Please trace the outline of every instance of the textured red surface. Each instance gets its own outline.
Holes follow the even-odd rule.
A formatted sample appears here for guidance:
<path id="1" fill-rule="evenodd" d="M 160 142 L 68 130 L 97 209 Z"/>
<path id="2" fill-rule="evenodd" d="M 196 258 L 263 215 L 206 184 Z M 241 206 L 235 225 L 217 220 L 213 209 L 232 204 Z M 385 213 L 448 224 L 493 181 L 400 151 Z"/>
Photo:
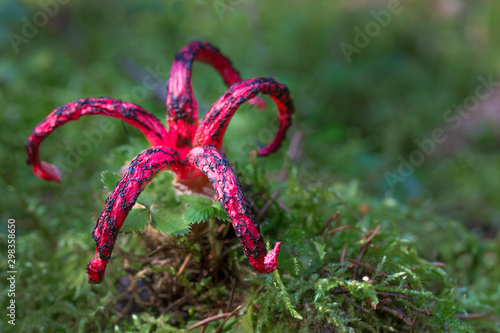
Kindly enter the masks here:
<path id="1" fill-rule="evenodd" d="M 230 61 L 215 47 L 207 43 L 201 42 L 192 42 L 181 49 L 177 54 L 171 68 L 171 73 L 167 85 L 166 108 L 166 116 L 170 140 L 184 159 L 192 145 L 194 136 L 198 127 L 198 106 L 192 88 L 191 80 L 192 72 L 192 65 L 195 60 L 211 65 L 219 72 L 227 86 L 243 81 L 238 73 L 233 67 Z M 248 100 L 249 102 L 263 108 L 264 104 L 260 98 L 256 97 Z"/>
<path id="2" fill-rule="evenodd" d="M 106 201 L 105 207 L 98 220 L 96 226 L 93 231 L 93 237 L 96 242 L 96 255 L 88 265 L 87 269 L 90 283 L 100 283 L 104 275 L 105 268 L 111 255 L 119 230 L 130 211 L 136 202 L 140 194 L 153 178 L 157 174 L 162 171 L 168 169 L 176 173 L 180 166 L 179 154 L 175 151 L 167 147 L 162 146 L 149 149 L 137 156 L 130 164 L 128 170 L 118 183 Z"/>
<path id="3" fill-rule="evenodd" d="M 193 42 L 183 48 L 177 55 L 173 63 L 167 89 L 167 114 L 168 132 L 157 118 L 135 104 L 107 98 L 96 98 L 82 99 L 59 107 L 34 128 L 27 142 L 28 161 L 36 175 L 46 180 L 61 180 L 60 172 L 56 167 L 39 160 L 39 146 L 48 135 L 61 125 L 85 115 L 105 115 L 121 119 L 140 130 L 153 147 L 140 154 L 131 163 L 127 172 L 118 183 L 110 195 L 93 231 L 93 237 L 96 242 L 96 255 L 87 266 L 90 283 L 101 283 L 120 228 L 140 194 L 157 173 L 167 169 L 174 172 L 178 181 L 202 176 L 207 177 L 216 191 L 221 204 L 232 223 L 251 265 L 262 273 L 272 272 L 277 266 L 277 257 L 281 243 L 277 243 L 272 251 L 267 253 L 260 232 L 244 196 L 240 183 L 224 155 L 219 151 L 226 128 L 234 113 L 242 103 L 249 102 L 262 106 L 264 102 L 256 95 L 260 93 L 269 94 L 278 106 L 280 123 L 275 139 L 268 146 L 258 150 L 258 155 L 266 155 L 278 149 L 290 124 L 291 114 L 295 111 L 287 88 L 271 79 L 258 78 L 240 82 L 241 78 L 228 59 L 209 43 Z M 212 107 L 199 125 L 197 107 L 191 85 L 191 68 L 194 60 L 205 62 L 219 71 L 227 85 L 232 85 Z"/>
<path id="4" fill-rule="evenodd" d="M 162 123 L 154 116 L 140 107 L 132 103 L 108 98 L 90 98 L 86 99 L 80 99 L 74 102 L 66 104 L 57 108 L 52 112 L 33 129 L 32 133 L 27 142 L 26 146 L 28 154 L 28 163 L 32 165 L 34 173 L 38 176 L 46 180 L 50 180 L 61 181 L 60 171 L 54 166 L 40 160 L 39 155 L 39 147 L 44 139 L 56 129 L 64 124 L 78 119 L 82 116 L 103 115 L 120 119 L 130 124 L 140 130 L 148 140 L 152 146 L 166 144 L 167 137 L 167 133 Z"/>
<path id="5" fill-rule="evenodd" d="M 255 222 L 247 201 L 243 193 L 241 185 L 225 156 L 212 146 L 201 146 L 192 149 L 188 156 L 187 163 L 202 171 L 207 177 L 216 190 L 218 200 L 230 219 L 237 236 L 240 240 L 243 246 L 244 252 L 249 259 L 253 267 L 263 273 L 269 273 L 275 270 L 277 266 L 277 256 L 281 242 L 278 242 L 273 250 L 266 257 L 266 249 L 259 230 L 259 226 Z"/>
<path id="6" fill-rule="evenodd" d="M 212 106 L 198 127 L 194 141 L 196 145 L 212 145 L 220 150 L 222 144 L 223 136 L 232 117 L 241 104 L 256 96 L 258 93 L 269 94 L 278 106 L 279 118 L 279 128 L 274 140 L 268 146 L 258 150 L 258 154 L 262 156 L 276 151 L 279 147 L 284 139 L 287 130 L 291 123 L 291 115 L 294 110 L 293 104 L 288 90 L 285 85 L 280 85 L 270 78 L 256 78 L 232 85 Z"/>

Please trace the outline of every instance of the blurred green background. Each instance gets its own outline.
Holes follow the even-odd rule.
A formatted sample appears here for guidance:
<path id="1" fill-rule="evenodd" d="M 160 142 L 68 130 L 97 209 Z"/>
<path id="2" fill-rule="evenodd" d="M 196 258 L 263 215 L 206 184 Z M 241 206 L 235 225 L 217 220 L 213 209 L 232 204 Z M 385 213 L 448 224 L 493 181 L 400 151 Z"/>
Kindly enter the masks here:
<path id="1" fill-rule="evenodd" d="M 62 184 L 45 182 L 34 176 L 26 162 L 25 143 L 32 128 L 56 107 L 79 98 L 107 96 L 137 103 L 164 120 L 164 105 L 153 90 L 127 74 L 123 64 L 130 61 L 166 81 L 175 52 L 192 40 L 203 40 L 214 44 L 231 59 L 244 78 L 271 77 L 290 88 L 296 107 L 293 127 L 288 139 L 295 133 L 302 133 L 298 159 L 303 179 L 328 183 L 357 179 L 365 193 L 380 199 L 392 197 L 409 205 L 449 216 L 462 222 L 475 233 L 485 238 L 495 238 L 500 227 L 500 178 L 497 171 L 500 164 L 500 67 L 500 2 L 491 0 L 355 1 L 301 1 L 273 2 L 247 0 L 143 1 L 136 0 L 88 1 L 54 0 L 0 2 L 0 127 L 1 217 L 0 232 L 5 240 L 7 219 L 16 219 L 18 243 L 26 295 L 47 287 L 37 274 L 61 268 L 61 284 L 65 284 L 65 270 L 81 269 L 92 251 L 93 241 L 89 234 L 102 207 L 100 171 L 116 170 L 148 145 L 139 132 L 117 120 L 112 121 L 114 130 L 63 172 Z M 255 140 L 268 142 L 275 114 L 271 101 L 266 112 L 244 108 L 234 117 L 224 143 L 230 160 L 242 164 L 249 163 L 248 153 L 256 146 Z M 58 129 L 41 147 L 42 159 L 65 166 L 82 140 L 86 129 L 98 127 L 103 117 L 86 117 Z M 226 88 L 214 70 L 202 64 L 194 64 L 193 85 L 201 112 L 205 112 Z M 284 148 L 281 153 L 259 161 L 269 170 L 279 170 L 286 152 Z M 82 297 L 82 310 L 91 296 L 75 290 L 66 306 L 75 306 L 74 297 Z M 137 151 L 117 153 L 116 146 L 132 144 Z M 62 263 L 78 250 L 83 261 Z M 33 298 L 33 308 L 42 307 L 45 300 Z M 69 281 L 75 285 L 84 285 L 86 277 L 83 273 L 80 281 Z M 440 142 L 429 143 L 438 129 Z M 53 252 L 64 247 L 72 248 L 66 252 Z"/>

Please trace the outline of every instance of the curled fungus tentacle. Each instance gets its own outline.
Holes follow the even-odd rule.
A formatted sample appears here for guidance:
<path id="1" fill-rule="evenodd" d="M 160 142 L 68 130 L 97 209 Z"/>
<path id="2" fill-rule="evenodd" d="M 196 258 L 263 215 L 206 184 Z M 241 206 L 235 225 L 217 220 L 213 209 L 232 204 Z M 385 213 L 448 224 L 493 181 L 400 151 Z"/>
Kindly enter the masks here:
<path id="1" fill-rule="evenodd" d="M 274 249 L 267 254 L 266 248 L 263 242 L 259 227 L 256 223 L 247 201 L 243 193 L 242 187 L 227 159 L 216 148 L 209 146 L 200 146 L 192 149 L 188 155 L 187 163 L 202 171 L 207 177 L 216 191 L 217 198 L 230 220 L 238 238 L 240 239 L 245 253 L 253 267 L 262 273 L 269 273 L 275 270 L 277 266 L 277 257 L 281 243 L 277 242 Z"/>
<path id="2" fill-rule="evenodd" d="M 99 218 L 93 231 L 93 237 L 96 242 L 96 255 L 87 266 L 90 283 L 100 283 L 103 278 L 106 266 L 109 261 L 119 231 L 128 214 L 136 202 L 139 196 L 155 175 L 164 170 L 168 169 L 175 172 L 182 166 L 177 152 L 167 147 L 162 146 L 149 149 L 139 155 L 130 163 L 129 168 L 125 175 L 119 181 L 112 192 L 108 197 L 106 201 L 105 207 Z"/>
<path id="3" fill-rule="evenodd" d="M 140 130 L 148 140 L 152 146 L 165 144 L 167 137 L 166 131 L 162 123 L 154 116 L 140 107 L 132 103 L 122 101 L 108 98 L 89 98 L 87 99 L 80 99 L 74 102 L 63 105 L 57 108 L 52 112 L 34 128 L 26 144 L 28 156 L 28 162 L 33 168 L 34 173 L 41 178 L 49 180 L 61 181 L 61 174 L 57 167 L 46 162 L 40 160 L 39 153 L 39 147 L 44 139 L 56 129 L 64 124 L 78 119 L 82 116 L 103 115 L 120 119 L 130 124 Z"/>
<path id="4" fill-rule="evenodd" d="M 267 155 L 277 150 L 281 144 L 291 123 L 291 116 L 294 110 L 293 103 L 288 90 L 284 85 L 279 84 L 271 78 L 255 78 L 232 85 L 213 105 L 199 125 L 194 140 L 196 146 L 213 145 L 220 150 L 223 137 L 230 120 L 241 104 L 256 96 L 259 92 L 265 94 L 269 94 L 273 99 L 278 107 L 279 119 L 279 125 L 278 130 L 274 139 L 269 145 L 258 150 L 258 154 L 261 156 Z"/>
<path id="5" fill-rule="evenodd" d="M 169 132 L 172 142 L 176 143 L 176 149 L 182 149 L 191 145 L 198 125 L 198 106 L 193 91 L 191 81 L 193 61 L 199 61 L 208 64 L 214 68 L 219 72 L 228 87 L 242 80 L 238 72 L 234 68 L 229 59 L 225 56 L 215 47 L 207 43 L 198 41 L 193 41 L 184 47 L 178 52 L 172 65 L 170 76 L 167 85 L 166 107 L 168 111 L 166 115 Z M 263 108 L 264 104 L 260 98 L 255 97 L 248 102 Z"/>

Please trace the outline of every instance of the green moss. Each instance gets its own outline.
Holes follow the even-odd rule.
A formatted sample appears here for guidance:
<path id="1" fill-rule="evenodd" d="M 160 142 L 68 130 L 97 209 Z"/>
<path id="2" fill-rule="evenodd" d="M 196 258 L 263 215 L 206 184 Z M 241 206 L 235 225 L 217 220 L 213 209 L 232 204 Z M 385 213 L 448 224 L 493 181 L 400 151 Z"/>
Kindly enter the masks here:
<path id="1" fill-rule="evenodd" d="M 71 331 L 165 331 L 200 320 L 194 307 L 185 321 L 151 310 L 121 319 L 115 309 L 115 282 L 123 273 L 119 254 L 113 257 L 105 283 L 97 288 L 86 283 L 85 265 L 94 254 L 91 233 L 107 193 L 99 186 L 100 173 L 106 169 L 117 171 L 148 145 L 133 128 L 113 119 L 114 129 L 75 166 L 64 171 L 61 185 L 39 181 L 25 164 L 25 142 L 32 128 L 55 107 L 79 98 L 105 96 L 130 100 L 164 119 L 164 106 L 142 82 L 131 80 L 116 64 L 117 57 L 125 56 L 146 68 L 153 68 L 165 81 L 175 52 L 189 40 L 202 39 L 212 42 L 228 55 L 244 77 L 271 76 L 290 87 L 296 106 L 294 126 L 304 137 L 298 168 L 290 169 L 287 182 L 275 178 L 283 163 L 279 153 L 259 160 L 259 169 L 248 165 L 248 154 L 257 141 L 268 142 L 274 113 L 241 107 L 230 126 L 224 144 L 229 160 L 235 163 L 258 210 L 278 190 L 282 191 L 259 222 L 270 245 L 279 239 L 285 242 L 280 258 L 279 272 L 283 288 L 273 276 L 255 276 L 247 271 L 248 264 L 239 247 L 227 254 L 229 271 L 241 272 L 246 281 L 243 308 L 226 323 L 227 330 L 254 331 L 263 326 L 264 308 L 273 313 L 274 330 L 343 327 L 367 330 L 408 327 L 405 322 L 380 308 L 380 289 L 402 290 L 406 298 L 394 297 L 393 306 L 408 314 L 428 307 L 433 316 L 417 313 L 415 324 L 421 330 L 447 330 L 465 323 L 477 331 L 498 331 L 500 279 L 498 164 L 500 160 L 495 128 L 468 135 L 453 154 L 434 153 L 392 190 L 384 174 L 397 171 L 400 156 L 407 159 L 418 146 L 414 143 L 430 137 L 433 130 L 447 125 L 442 114 L 475 92 L 478 75 L 495 77 L 500 49 L 495 38 L 499 33 L 500 2 L 471 1 L 459 15 L 439 15 L 433 0 L 409 3 L 349 65 L 338 46 L 342 42 L 353 42 L 356 26 L 362 27 L 373 18 L 369 11 L 384 9 L 321 1 L 314 5 L 296 0 L 285 6 L 277 2 L 184 1 L 91 1 L 62 3 L 57 14 L 16 52 L 7 37 L 0 40 L 1 167 L 0 212 L 3 221 L 17 219 L 18 290 L 17 299 L 19 326 L 13 328 L 0 321 L 0 331 Z M 56 131 L 41 147 L 42 158 L 62 166 L 91 128 L 99 127 L 102 117 L 83 118 Z M 6 1 L 0 5 L 0 32 L 4 37 L 10 32 L 21 35 L 25 18 L 31 20 L 41 9 L 39 1 Z M 226 88 L 214 70 L 200 64 L 194 64 L 193 85 L 202 114 Z M 148 189 L 149 201 L 176 207 L 185 203 L 171 190 L 169 174 L 164 172 Z M 358 259 L 362 235 L 381 226 L 361 260 L 392 278 L 359 268 L 355 279 L 348 262 L 340 263 L 341 253 L 347 244 L 345 258 Z M 212 286 L 210 280 L 182 281 L 199 296 L 213 287 L 209 300 L 229 297 L 231 286 Z M 121 235 L 119 248 L 142 256 L 147 252 L 138 235 Z M 177 240 L 199 263 L 203 258 L 200 244 L 183 237 Z M 318 234 L 337 209 L 341 214 L 322 235 Z M 4 223 L 0 224 L 0 247 L 5 250 L 7 230 Z M 216 207 L 207 207 L 195 220 L 218 211 Z M 219 17 L 215 4 L 230 4 Z M 329 236 L 336 225 L 360 228 L 341 230 Z M 152 266 L 173 275 L 177 273 L 172 267 Z M 365 314 L 356 304 L 370 310 L 378 299 L 377 309 Z M 293 307 L 304 319 L 299 321 L 290 314 Z M 455 319 L 466 312 L 478 319 Z M 409 280 L 413 288 L 401 288 Z M 366 274 L 374 283 L 361 280 Z M 207 327 L 215 331 L 219 322 Z M 350 293 L 335 293 L 339 288 Z M 391 189 L 394 196 L 384 196 Z M 0 285 L 5 290 L 4 275 Z M 143 268 L 138 262 L 132 268 Z"/>

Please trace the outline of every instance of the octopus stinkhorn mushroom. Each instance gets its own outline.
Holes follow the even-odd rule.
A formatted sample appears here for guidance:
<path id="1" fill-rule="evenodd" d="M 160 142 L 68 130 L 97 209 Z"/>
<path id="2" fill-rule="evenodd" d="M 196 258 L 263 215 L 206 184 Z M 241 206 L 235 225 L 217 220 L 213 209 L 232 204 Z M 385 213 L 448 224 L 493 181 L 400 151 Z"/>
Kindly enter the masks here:
<path id="1" fill-rule="evenodd" d="M 27 143 L 28 162 L 36 175 L 46 180 L 61 181 L 61 173 L 56 167 L 39 159 L 39 146 L 46 137 L 63 124 L 78 119 L 82 116 L 105 115 L 123 120 L 141 131 L 152 146 L 137 156 L 130 164 L 128 169 L 107 199 L 103 211 L 98 219 L 92 234 L 96 244 L 96 255 L 87 266 L 89 283 L 101 283 L 120 228 L 141 193 L 155 175 L 164 170 L 174 172 L 176 182 L 195 189 L 200 184 L 211 183 L 223 208 L 230 219 L 251 265 L 261 273 L 270 273 L 276 269 L 280 242 L 268 253 L 239 181 L 225 156 L 220 152 L 223 136 L 230 120 L 235 112 L 242 103 L 249 102 L 262 106 L 264 102 L 256 95 L 260 93 L 270 95 L 278 107 L 279 125 L 275 138 L 269 145 L 259 149 L 256 154 L 263 156 L 276 151 L 280 145 L 290 124 L 294 107 L 288 89 L 270 78 L 256 78 L 243 81 L 228 59 L 213 46 L 203 42 L 193 42 L 180 49 L 174 60 L 167 85 L 166 114 L 168 129 L 153 115 L 133 103 L 109 98 L 94 98 L 80 99 L 57 108 L 33 129 Z M 203 119 L 199 123 L 197 105 L 191 85 L 191 68 L 195 60 L 210 64 L 220 73 L 229 88 L 212 106 Z"/>

